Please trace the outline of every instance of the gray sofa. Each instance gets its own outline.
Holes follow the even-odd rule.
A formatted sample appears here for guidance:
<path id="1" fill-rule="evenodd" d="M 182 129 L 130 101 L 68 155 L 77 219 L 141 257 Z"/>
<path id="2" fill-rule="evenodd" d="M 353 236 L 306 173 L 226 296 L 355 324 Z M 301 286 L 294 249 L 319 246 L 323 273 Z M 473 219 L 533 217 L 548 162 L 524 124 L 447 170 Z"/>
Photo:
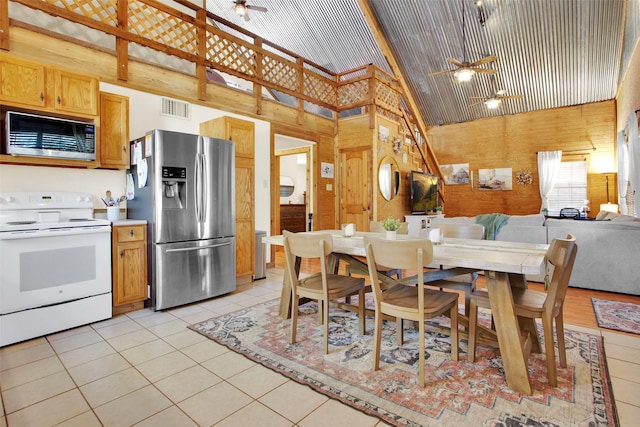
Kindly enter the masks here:
<path id="1" fill-rule="evenodd" d="M 569 285 L 575 287 L 636 295 L 640 295 L 640 219 L 630 216 L 601 212 L 595 221 L 564 219 L 547 219 L 541 214 L 510 216 L 508 222 L 502 226 L 496 236 L 496 240 L 505 241 L 540 243 L 549 243 L 555 238 L 564 238 L 569 234 L 575 235 L 579 249 Z M 435 228 L 439 222 L 452 223 L 475 223 L 475 217 L 446 217 L 434 219 L 432 223 Z M 528 277 L 531 281 L 544 282 L 544 276 Z"/>

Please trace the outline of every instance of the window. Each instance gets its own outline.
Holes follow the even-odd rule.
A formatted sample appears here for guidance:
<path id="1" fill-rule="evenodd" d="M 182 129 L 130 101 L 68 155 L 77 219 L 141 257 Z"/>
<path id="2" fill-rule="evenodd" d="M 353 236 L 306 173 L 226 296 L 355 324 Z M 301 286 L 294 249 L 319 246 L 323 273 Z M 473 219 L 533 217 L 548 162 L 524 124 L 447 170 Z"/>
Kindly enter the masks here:
<path id="1" fill-rule="evenodd" d="M 572 161 L 570 162 L 561 162 L 560 166 L 559 175 L 555 185 L 549 196 L 549 215 L 554 216 L 558 216 L 562 208 L 576 208 L 580 210 L 585 206 L 585 201 L 587 198 L 587 168 L 586 161 Z"/>

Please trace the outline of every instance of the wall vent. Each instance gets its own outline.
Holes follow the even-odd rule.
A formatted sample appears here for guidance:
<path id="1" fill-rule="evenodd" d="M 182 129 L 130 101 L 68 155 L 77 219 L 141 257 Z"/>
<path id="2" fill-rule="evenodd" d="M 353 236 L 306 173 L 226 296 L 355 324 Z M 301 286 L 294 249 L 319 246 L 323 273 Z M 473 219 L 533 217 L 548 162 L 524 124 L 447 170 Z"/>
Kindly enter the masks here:
<path id="1" fill-rule="evenodd" d="M 186 102 L 176 100 L 162 97 L 162 106 L 161 113 L 162 115 L 180 118 L 186 119 L 190 119 L 190 104 Z"/>

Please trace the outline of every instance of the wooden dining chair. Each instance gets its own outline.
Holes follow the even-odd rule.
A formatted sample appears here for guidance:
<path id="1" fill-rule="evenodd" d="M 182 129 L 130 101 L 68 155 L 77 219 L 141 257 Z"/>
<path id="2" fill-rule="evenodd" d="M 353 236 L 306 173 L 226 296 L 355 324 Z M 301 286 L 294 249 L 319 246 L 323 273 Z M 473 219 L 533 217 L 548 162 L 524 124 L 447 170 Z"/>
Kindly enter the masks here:
<path id="1" fill-rule="evenodd" d="M 470 273 L 459 276 L 455 276 L 450 278 L 429 282 L 429 285 L 443 289 L 460 290 L 464 292 L 465 298 L 464 312 L 465 316 L 469 316 L 470 298 L 472 292 L 476 290 L 477 273 Z M 484 226 L 480 224 L 437 224 L 432 228 L 439 228 L 445 239 L 446 238 L 477 239 L 482 239 L 484 234 Z M 444 269 L 444 266 L 439 267 Z"/>
<path id="2" fill-rule="evenodd" d="M 292 296 L 291 319 L 291 343 L 295 344 L 296 340 L 297 321 L 300 298 L 308 298 L 318 301 L 318 310 L 322 313 L 321 320 L 324 326 L 324 353 L 328 355 L 328 347 L 329 301 L 358 294 L 358 310 L 360 333 L 365 335 L 365 306 L 364 295 L 365 283 L 364 279 L 335 274 L 328 272 L 327 257 L 332 251 L 332 238 L 330 234 L 312 233 L 294 233 L 283 231 L 286 267 L 291 285 Z M 295 266 L 296 257 L 319 260 L 320 271 L 303 278 L 298 277 Z"/>
<path id="3" fill-rule="evenodd" d="M 542 319 L 547 365 L 547 376 L 550 385 L 557 387 L 557 371 L 555 361 L 553 326 L 555 321 L 560 366 L 566 368 L 566 355 L 564 334 L 563 305 L 577 252 L 577 244 L 573 235 L 568 235 L 566 239 L 554 239 L 551 244 L 547 253 L 547 261 L 554 266 L 551 280 L 546 293 L 522 288 L 511 288 L 517 316 L 528 318 L 538 318 Z M 477 336 L 477 313 L 478 307 L 491 308 L 487 290 L 481 290 L 472 293 L 470 306 L 468 360 L 474 362 Z"/>
<path id="4" fill-rule="evenodd" d="M 402 278 L 402 269 L 391 268 L 380 265 L 378 265 L 378 271 L 390 277 L 395 277 L 398 279 Z M 347 264 L 345 267 L 346 274 L 349 275 L 355 274 L 368 275 L 368 269 L 362 269 L 355 265 Z M 381 233 L 385 232 L 381 221 L 370 221 L 369 228 L 369 232 Z M 408 222 L 402 222 L 396 234 L 408 234 Z M 363 263 L 367 260 L 362 259 Z M 357 257 L 358 259 L 362 258 Z"/>
<path id="5" fill-rule="evenodd" d="M 418 323 L 419 337 L 419 383 L 421 387 L 425 387 L 425 320 L 444 314 L 448 315 L 451 320 L 451 356 L 452 360 L 458 360 L 458 321 L 457 314 L 458 297 L 457 293 L 445 292 L 425 288 L 422 274 L 417 275 L 417 286 L 397 284 L 383 290 L 378 279 L 377 265 L 381 264 L 399 268 L 420 271 L 433 260 L 433 250 L 431 242 L 427 239 L 403 240 L 387 240 L 371 238 L 365 238 L 369 276 L 373 290 L 375 305 L 375 319 L 373 369 L 378 371 L 379 365 L 383 315 L 392 316 L 399 320 L 397 334 L 401 336 L 402 319 L 410 320 Z"/>

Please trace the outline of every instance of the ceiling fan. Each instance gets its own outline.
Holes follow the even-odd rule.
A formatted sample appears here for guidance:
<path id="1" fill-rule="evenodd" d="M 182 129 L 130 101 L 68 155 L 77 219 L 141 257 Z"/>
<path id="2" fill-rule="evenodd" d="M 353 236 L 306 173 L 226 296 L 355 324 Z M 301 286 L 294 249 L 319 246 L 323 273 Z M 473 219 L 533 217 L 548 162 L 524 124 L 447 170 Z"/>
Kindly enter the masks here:
<path id="1" fill-rule="evenodd" d="M 248 13 L 249 10 L 261 12 L 267 12 L 267 8 L 259 6 L 248 5 L 246 0 L 234 0 L 233 2 L 234 4 L 233 9 L 236 14 L 241 17 L 246 21 L 251 21 Z"/>
<path id="2" fill-rule="evenodd" d="M 498 60 L 495 55 L 490 55 L 473 62 L 467 61 L 466 56 L 466 42 L 465 19 L 465 8 L 464 6 L 465 0 L 462 0 L 462 28 L 463 50 L 463 59 L 462 61 L 452 58 L 447 58 L 447 61 L 457 67 L 451 70 L 446 70 L 430 73 L 429 76 L 434 76 L 453 72 L 457 81 L 462 82 L 471 80 L 471 79 L 476 72 L 487 74 L 495 74 L 496 70 L 484 68 L 478 68 L 478 66 Z"/>
<path id="3" fill-rule="evenodd" d="M 493 92 L 489 97 L 472 97 L 470 98 L 481 99 L 483 101 L 479 101 L 469 105 L 474 106 L 482 104 L 485 104 L 488 109 L 494 109 L 499 107 L 503 99 L 517 99 L 522 98 L 522 95 L 506 95 L 506 90 L 501 90 Z"/>

